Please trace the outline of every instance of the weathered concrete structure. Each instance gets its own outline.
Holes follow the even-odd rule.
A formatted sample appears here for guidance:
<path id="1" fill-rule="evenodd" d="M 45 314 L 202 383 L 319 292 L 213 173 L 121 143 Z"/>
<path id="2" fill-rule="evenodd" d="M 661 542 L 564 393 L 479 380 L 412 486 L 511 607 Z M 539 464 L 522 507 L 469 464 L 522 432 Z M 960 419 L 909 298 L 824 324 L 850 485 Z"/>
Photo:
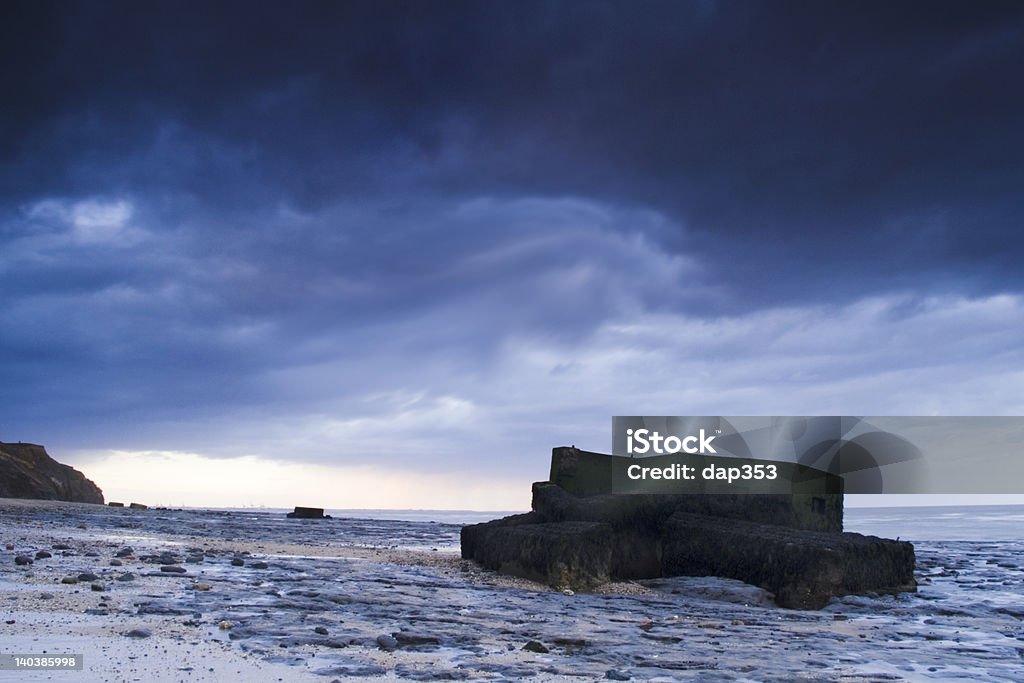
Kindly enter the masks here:
<path id="1" fill-rule="evenodd" d="M 286 517 L 290 518 L 307 519 L 324 519 L 325 517 L 323 508 L 317 508 L 296 506 L 293 512 L 287 513 Z"/>
<path id="2" fill-rule="evenodd" d="M 809 492 L 760 494 L 718 493 L 710 496 L 709 491 L 728 490 L 712 484 L 699 494 L 610 494 L 612 461 L 629 459 L 558 447 L 553 451 L 551 481 L 533 484 L 532 512 L 462 528 L 462 556 L 500 572 L 537 580 L 553 586 L 587 590 L 607 581 L 682 575 L 712 575 L 738 579 L 770 590 L 781 607 L 820 608 L 833 596 L 853 593 L 914 591 L 914 553 L 912 544 L 842 532 L 842 485 L 821 472 L 812 486 L 804 483 L 816 479 L 806 473 L 789 472 L 794 489 Z"/>

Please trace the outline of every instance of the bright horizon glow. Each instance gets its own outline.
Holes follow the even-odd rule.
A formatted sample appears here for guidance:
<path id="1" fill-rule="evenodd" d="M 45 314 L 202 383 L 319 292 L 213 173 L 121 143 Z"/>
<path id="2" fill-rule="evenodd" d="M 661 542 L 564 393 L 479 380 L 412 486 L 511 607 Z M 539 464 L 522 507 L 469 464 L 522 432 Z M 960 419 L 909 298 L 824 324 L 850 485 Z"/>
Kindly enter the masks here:
<path id="1" fill-rule="evenodd" d="M 106 501 L 137 502 L 152 506 L 292 508 L 296 506 L 320 507 L 326 509 L 394 509 L 504 511 L 530 509 L 530 482 L 495 480 L 451 474 L 395 471 L 373 466 L 335 466 L 268 460 L 260 457 L 212 458 L 199 454 L 170 451 L 123 451 L 113 450 L 75 453 L 74 465 L 102 489 Z"/>
<path id="2" fill-rule="evenodd" d="M 539 479 L 485 478 L 456 474 L 423 473 L 408 470 L 396 471 L 370 466 L 336 466 L 276 461 L 258 457 L 212 458 L 200 454 L 172 451 L 110 451 L 82 451 L 74 454 L 74 465 L 103 490 L 106 502 L 137 502 L 152 506 L 212 508 L 242 508 L 259 507 L 289 509 L 297 505 L 336 510 L 457 510 L 487 512 L 525 511 L 530 509 L 530 484 Z M 1024 495 L 848 494 L 844 501 L 846 508 L 1024 505 Z"/>

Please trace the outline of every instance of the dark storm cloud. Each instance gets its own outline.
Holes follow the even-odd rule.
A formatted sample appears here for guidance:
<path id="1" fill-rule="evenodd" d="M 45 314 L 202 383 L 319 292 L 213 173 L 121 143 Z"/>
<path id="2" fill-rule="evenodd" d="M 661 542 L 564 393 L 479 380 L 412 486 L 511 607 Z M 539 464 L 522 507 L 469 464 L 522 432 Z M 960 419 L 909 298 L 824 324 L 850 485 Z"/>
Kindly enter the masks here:
<path id="1" fill-rule="evenodd" d="M 174 187 L 233 206 L 283 197 L 311 209 L 348 197 L 385 193 L 580 195 L 657 206 L 720 248 L 735 248 L 745 257 L 744 241 L 786 240 L 787 257 L 804 269 L 858 260 L 908 248 L 923 256 L 908 269 L 984 264 L 1008 272 L 1021 247 L 1012 228 L 1022 209 L 1019 193 L 1024 95 L 1014 86 L 1024 60 L 1024 11 L 1016 4 L 872 3 L 307 3 L 298 11 L 270 3 L 56 3 L 30 3 L 8 12 L 28 15 L 7 23 L 8 79 L 19 102 L 5 114 L 8 148 L 4 189 L 24 195 L 55 181 L 76 192 L 121 186 Z M 851 277 L 883 274 L 864 265 L 842 269 Z"/>
<path id="2" fill-rule="evenodd" d="M 587 396 L 610 394 L 633 351 L 664 352 L 647 315 L 688 336 L 696 329 L 731 341 L 680 346 L 711 364 L 745 355 L 764 333 L 796 356 L 822 352 L 788 340 L 784 321 L 833 328 L 836 319 L 888 331 L 891 318 L 917 321 L 911 339 L 956 328 L 932 319 L 933 295 L 986 324 L 992 306 L 1016 320 L 1017 300 L 964 305 L 959 298 L 1020 291 L 1024 95 L 1016 85 L 1024 60 L 1024 10 L 1016 3 L 538 3 L 376 2 L 240 3 L 16 2 L 3 5 L 0 50 L 6 104 L 0 110 L 0 379 L 21 389 L 6 419 L 28 431 L 63 430 L 79 444 L 107 444 L 112 424 L 123 427 L 125 448 L 206 443 L 214 428 L 181 427 L 218 415 L 235 425 L 340 414 L 362 416 L 381 428 L 394 419 L 419 436 L 460 421 L 493 427 L 494 413 L 565 390 Z M 550 424 L 593 424 L 582 414 L 544 403 Z M 605 403 L 579 407 L 590 415 L 645 411 Z M 856 302 L 882 296 L 878 315 L 862 315 Z M 511 432 L 539 418 L 529 411 L 508 418 Z M 1006 349 L 1004 336 L 970 349 Z M 902 357 L 876 359 L 880 367 L 908 364 Z"/>

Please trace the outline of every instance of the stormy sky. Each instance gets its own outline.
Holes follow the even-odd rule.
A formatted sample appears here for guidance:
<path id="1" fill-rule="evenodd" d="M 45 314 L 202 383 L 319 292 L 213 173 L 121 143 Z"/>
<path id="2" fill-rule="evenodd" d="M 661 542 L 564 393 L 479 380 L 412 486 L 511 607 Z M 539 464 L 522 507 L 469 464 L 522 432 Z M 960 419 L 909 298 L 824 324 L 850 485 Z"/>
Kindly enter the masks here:
<path id="1" fill-rule="evenodd" d="M 1024 414 L 1024 7 L 1020 3 L 708 2 L 4 2 L 0 27 L 4 95 L 0 129 L 0 440 L 41 442 L 113 493 L 157 496 L 168 470 L 193 480 L 237 474 L 242 463 L 297 495 L 313 476 L 337 482 L 328 507 L 525 507 L 531 481 L 545 479 L 551 446 L 569 443 L 608 452 L 612 415 Z M 239 479 L 235 501 L 276 504 L 272 485 Z M 197 505 L 227 500 L 215 491 L 189 498 L 187 481 L 175 495 Z"/>

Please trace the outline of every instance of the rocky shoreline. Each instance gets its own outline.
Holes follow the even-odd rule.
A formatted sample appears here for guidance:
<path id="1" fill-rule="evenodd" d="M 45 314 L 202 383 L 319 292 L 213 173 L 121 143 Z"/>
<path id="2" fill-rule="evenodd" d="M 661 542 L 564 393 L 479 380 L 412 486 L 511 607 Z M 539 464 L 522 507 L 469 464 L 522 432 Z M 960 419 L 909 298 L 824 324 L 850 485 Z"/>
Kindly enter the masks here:
<path id="1" fill-rule="evenodd" d="M 190 510 L 133 510 L 52 502 L 0 500 L 0 635 L 7 650 L 84 652 L 87 672 L 74 681 L 284 681 L 581 680 L 747 681 L 790 682 L 798 671 L 815 681 L 904 681 L 897 667 L 913 667 L 912 679 L 923 681 L 971 668 L 973 681 L 1010 681 L 1021 663 L 1013 643 L 1024 642 L 1019 617 L 982 607 L 994 597 L 993 586 L 1020 587 L 1021 569 L 1003 569 L 1019 557 L 1019 544 L 963 544 L 925 549 L 921 595 L 835 598 L 821 611 L 779 610 L 765 590 L 736 581 L 703 577 L 682 577 L 602 585 L 586 595 L 495 574 L 457 556 L 459 525 L 343 518 L 319 521 L 289 520 L 283 514 Z M 17 555 L 33 558 L 32 564 L 16 565 Z M 95 574 L 67 585 L 64 577 Z M 17 680 L 1 671 L 0 683 Z M 135 581 L 116 580 L 131 572 Z"/>

